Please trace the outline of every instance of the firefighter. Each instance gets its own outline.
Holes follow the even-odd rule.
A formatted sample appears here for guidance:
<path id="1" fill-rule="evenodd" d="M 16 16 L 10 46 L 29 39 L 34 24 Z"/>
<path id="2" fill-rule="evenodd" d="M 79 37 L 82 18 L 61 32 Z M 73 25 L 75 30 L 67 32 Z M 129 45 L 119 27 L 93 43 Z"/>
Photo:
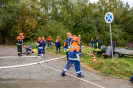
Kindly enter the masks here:
<path id="1" fill-rule="evenodd" d="M 50 35 L 47 39 L 48 47 L 48 49 L 50 44 L 51 48 L 52 50 L 52 44 L 51 46 L 52 40 Z"/>
<path id="2" fill-rule="evenodd" d="M 23 56 L 21 55 L 22 53 L 22 43 L 24 38 L 23 33 L 20 33 L 18 37 L 17 38 L 17 46 L 18 52 L 18 56 Z"/>
<path id="3" fill-rule="evenodd" d="M 80 48 L 79 55 L 80 57 L 81 55 L 81 35 L 78 36 L 79 38 L 78 44 Z"/>
<path id="4" fill-rule="evenodd" d="M 130 79 L 128 80 L 133 83 L 133 74 Z"/>
<path id="5" fill-rule="evenodd" d="M 43 47 L 42 53 L 46 54 L 45 53 L 45 50 L 46 42 L 44 38 L 45 37 L 42 37 Z"/>
<path id="6" fill-rule="evenodd" d="M 58 53 L 58 49 L 59 49 L 59 53 L 60 53 L 60 49 L 61 45 L 60 43 L 59 36 L 57 36 L 57 38 L 55 42 L 56 49 L 56 53 Z"/>
<path id="7" fill-rule="evenodd" d="M 96 38 L 94 42 L 94 46 L 93 44 L 94 48 L 93 55 L 96 51 L 97 55 L 100 55 L 101 47 L 101 41 L 97 35 Z"/>
<path id="8" fill-rule="evenodd" d="M 74 64 L 77 75 L 77 77 L 84 77 L 81 72 L 80 63 L 79 51 L 80 49 L 78 45 L 79 38 L 78 37 L 74 37 L 70 46 L 69 47 L 69 52 L 68 50 L 69 56 L 68 61 L 64 69 L 61 74 L 63 76 L 65 76 L 65 73 L 68 69 L 69 71 L 69 67 L 70 68 L 72 64 Z"/>
<path id="9" fill-rule="evenodd" d="M 38 40 L 37 44 L 38 46 L 38 56 L 42 56 L 43 46 L 43 42 L 41 41 L 41 37 L 39 37 Z"/>
<path id="10" fill-rule="evenodd" d="M 28 45 L 29 46 L 24 46 L 24 47 L 26 50 L 26 54 L 34 53 L 32 50 L 32 46 Z"/>
<path id="11" fill-rule="evenodd" d="M 93 47 L 94 42 L 93 37 L 90 42 L 91 46 L 92 49 Z"/>
<path id="12" fill-rule="evenodd" d="M 71 33 L 67 33 L 67 37 L 64 41 L 64 52 L 66 53 L 67 57 L 67 62 L 68 60 L 68 47 L 69 47 L 72 40 L 70 37 L 71 35 Z"/>

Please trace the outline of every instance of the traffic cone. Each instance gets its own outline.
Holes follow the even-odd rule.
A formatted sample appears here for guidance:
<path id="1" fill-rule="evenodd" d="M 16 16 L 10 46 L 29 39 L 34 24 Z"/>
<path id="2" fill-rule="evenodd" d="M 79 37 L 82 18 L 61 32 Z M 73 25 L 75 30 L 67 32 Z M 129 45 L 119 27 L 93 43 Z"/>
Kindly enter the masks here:
<path id="1" fill-rule="evenodd" d="M 94 62 L 96 62 L 96 58 L 94 54 L 93 61 Z"/>

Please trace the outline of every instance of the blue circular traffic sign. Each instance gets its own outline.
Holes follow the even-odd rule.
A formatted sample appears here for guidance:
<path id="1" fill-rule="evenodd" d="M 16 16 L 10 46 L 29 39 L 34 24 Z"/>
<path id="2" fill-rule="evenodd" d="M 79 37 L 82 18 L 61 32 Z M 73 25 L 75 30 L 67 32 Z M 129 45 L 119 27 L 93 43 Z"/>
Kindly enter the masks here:
<path id="1" fill-rule="evenodd" d="M 108 23 L 111 23 L 113 21 L 114 17 L 113 13 L 111 12 L 107 12 L 109 13 L 106 13 L 105 17 L 105 21 Z"/>

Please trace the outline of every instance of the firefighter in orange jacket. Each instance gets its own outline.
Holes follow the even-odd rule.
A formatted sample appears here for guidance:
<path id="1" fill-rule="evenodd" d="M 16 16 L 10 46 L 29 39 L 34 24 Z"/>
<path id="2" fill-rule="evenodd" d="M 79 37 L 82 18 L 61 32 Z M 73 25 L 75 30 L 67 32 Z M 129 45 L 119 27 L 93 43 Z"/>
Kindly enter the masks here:
<path id="1" fill-rule="evenodd" d="M 60 43 L 59 36 L 57 36 L 57 38 L 55 42 L 56 49 L 56 53 L 58 53 L 58 49 L 59 49 L 59 53 L 60 53 L 60 49 L 61 45 Z"/>
<path id="2" fill-rule="evenodd" d="M 32 50 L 32 46 L 28 45 L 29 46 L 24 46 L 24 47 L 26 50 L 26 54 L 34 53 Z"/>
<path id="3" fill-rule="evenodd" d="M 68 71 L 72 64 L 74 64 L 77 75 L 77 77 L 84 77 L 81 72 L 80 65 L 80 64 L 79 50 L 80 50 L 78 43 L 79 39 L 79 37 L 74 37 L 70 46 L 69 47 L 69 52 L 68 50 L 69 56 L 68 61 L 64 69 L 61 74 L 63 76 L 65 76 L 65 72 Z"/>
<path id="4" fill-rule="evenodd" d="M 38 40 L 37 44 L 38 46 L 38 56 L 42 56 L 43 46 L 43 42 L 41 41 L 41 37 L 39 37 Z"/>
<path id="5" fill-rule="evenodd" d="M 48 49 L 50 44 L 51 48 L 52 50 L 52 44 L 51 46 L 52 40 L 50 35 L 47 39 L 48 47 Z"/>
<path id="6" fill-rule="evenodd" d="M 45 37 L 42 37 L 43 47 L 43 51 L 41 52 L 45 54 L 45 50 L 46 42 L 44 38 Z"/>
<path id="7" fill-rule="evenodd" d="M 71 33 L 67 33 L 67 37 L 64 41 L 64 48 L 63 46 L 64 50 L 65 54 L 66 52 L 67 58 L 67 62 L 68 60 L 68 47 L 69 47 L 72 40 L 70 37 L 71 37 Z"/>
<path id="8" fill-rule="evenodd" d="M 22 43 L 24 38 L 23 33 L 20 33 L 18 37 L 17 38 L 17 44 L 18 56 L 23 56 L 21 55 L 22 53 Z"/>

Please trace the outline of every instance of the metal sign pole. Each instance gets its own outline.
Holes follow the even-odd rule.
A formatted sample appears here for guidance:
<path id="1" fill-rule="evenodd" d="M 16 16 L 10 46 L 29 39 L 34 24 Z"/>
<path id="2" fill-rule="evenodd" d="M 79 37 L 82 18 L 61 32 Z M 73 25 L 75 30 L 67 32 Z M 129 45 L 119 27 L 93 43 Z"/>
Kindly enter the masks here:
<path id="1" fill-rule="evenodd" d="M 110 32 L 111 44 L 112 49 L 113 47 L 112 41 L 112 37 L 111 26 L 111 22 L 110 25 Z M 112 51 L 112 62 L 113 60 L 113 49 Z"/>

